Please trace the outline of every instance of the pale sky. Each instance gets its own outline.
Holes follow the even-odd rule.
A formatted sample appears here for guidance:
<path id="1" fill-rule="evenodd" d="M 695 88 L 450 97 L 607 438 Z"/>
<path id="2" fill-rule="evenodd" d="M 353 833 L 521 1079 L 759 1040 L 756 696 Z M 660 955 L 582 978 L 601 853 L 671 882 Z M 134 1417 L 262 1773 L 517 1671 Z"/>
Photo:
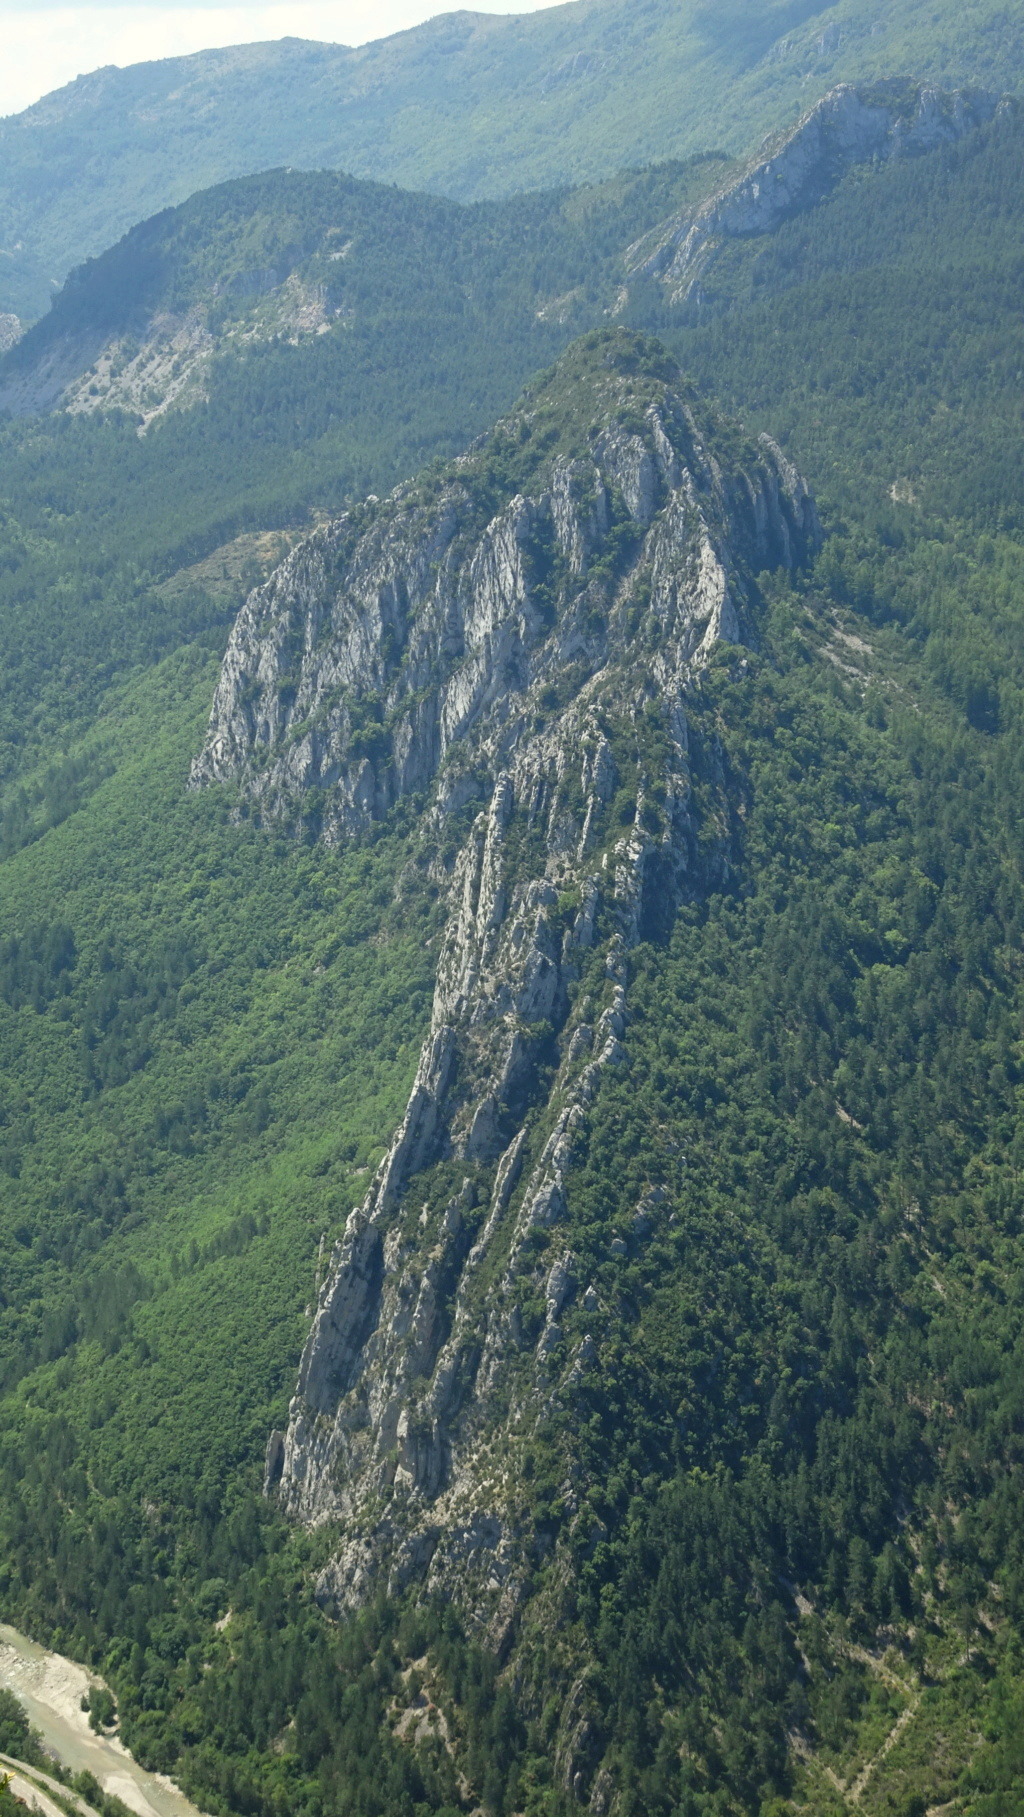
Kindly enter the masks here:
<path id="1" fill-rule="evenodd" d="M 69 0 L 53 5 L 37 0 L 0 0 L 0 116 L 16 112 L 78 75 L 108 64 L 122 65 L 216 47 L 293 36 L 354 45 L 383 37 L 446 11 L 460 10 L 457 0 L 334 0 L 271 0 L 255 4 L 227 4 L 217 0 L 119 0 L 97 6 L 89 0 Z M 554 0 L 462 0 L 469 10 L 493 13 L 534 12 Z"/>

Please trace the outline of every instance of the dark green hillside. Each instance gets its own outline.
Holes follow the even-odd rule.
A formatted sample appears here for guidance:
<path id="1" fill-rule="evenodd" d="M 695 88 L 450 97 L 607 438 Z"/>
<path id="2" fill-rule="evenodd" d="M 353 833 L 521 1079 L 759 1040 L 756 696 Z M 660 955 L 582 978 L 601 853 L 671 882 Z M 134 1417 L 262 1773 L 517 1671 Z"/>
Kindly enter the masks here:
<path id="1" fill-rule="evenodd" d="M 118 244 L 78 268 L 43 319 L 14 353 L 10 368 L 26 362 L 35 347 L 97 326 L 108 332 L 137 326 L 157 308 L 180 313 L 215 294 L 223 322 L 248 298 L 268 293 L 289 273 L 326 287 L 328 311 L 360 318 L 406 301 L 415 282 L 425 311 L 498 304 L 507 310 L 558 297 L 562 286 L 605 284 L 607 258 L 621 249 L 623 233 L 642 233 L 675 210 L 697 201 L 727 163 L 720 154 L 619 176 L 580 191 L 549 190 L 496 203 L 465 204 L 333 173 L 275 170 L 208 189 L 134 227 Z"/>
<path id="2" fill-rule="evenodd" d="M 983 517 L 990 527 L 1020 527 L 1021 383 L 1024 343 L 1015 303 L 1024 266 L 1024 239 L 1019 202 L 1024 173 L 1024 133 L 1008 118 L 921 161 L 851 172 L 833 197 L 809 215 L 790 220 L 772 237 L 731 244 L 714 270 L 705 312 L 718 320 L 676 337 L 688 363 L 706 371 L 716 388 L 749 409 L 770 408 L 776 428 L 787 437 L 797 426 L 819 486 L 849 509 L 873 508 L 896 487 L 894 518 L 911 531 L 926 518 Z M 674 335 L 668 316 L 658 315 L 665 332 Z"/>
<path id="3" fill-rule="evenodd" d="M 604 177 L 624 166 L 720 148 L 742 154 L 837 82 L 901 74 L 950 86 L 967 80 L 999 92 L 1019 87 L 1024 56 L 1020 20 L 1001 0 L 936 1 L 927 11 L 906 0 L 731 0 L 725 5 L 688 0 L 572 0 L 528 15 L 504 17 L 455 12 L 357 51 L 292 39 L 95 72 L 0 124 L 0 306 L 33 321 L 72 266 L 107 246 L 135 222 L 211 184 L 272 166 L 329 167 L 470 199 Z"/>
<path id="4" fill-rule="evenodd" d="M 0 949 L 5 1249 L 3 1370 L 9 1388 L 38 1362 L 90 1338 L 116 1356 L 140 1298 L 159 1319 L 180 1319 L 190 1294 L 210 1292 L 210 1279 L 188 1283 L 219 1257 L 287 1243 L 277 1213 L 300 1200 L 293 1266 L 297 1293 L 308 1294 L 315 1225 L 337 1170 L 364 1164 L 399 1103 L 420 1031 L 426 981 L 421 929 L 396 930 L 388 916 L 401 840 L 342 858 L 283 850 L 228 822 L 225 808 L 185 794 L 187 767 L 208 706 L 212 664 L 201 646 L 170 657 L 137 686 L 114 693 L 90 736 L 104 769 L 77 814 L 4 863 L 5 934 Z M 153 1455 L 166 1463 L 166 1437 L 153 1434 Z M 273 1318 L 295 1316 L 286 1293 Z M 305 1033 L 297 1047 L 295 1017 L 300 1003 Z M 265 1344 L 274 1319 L 256 1322 Z"/>
<path id="5" fill-rule="evenodd" d="M 213 685 L 209 658 L 199 649 L 167 659 L 139 686 L 115 697 L 94 730 L 110 772 L 76 816 L 4 865 L 4 931 L 0 943 L 3 1282 L 0 1322 L 5 1397 L 3 1606 L 43 1632 L 70 1593 L 58 1626 L 100 1632 L 165 1611 L 166 1544 L 177 1534 L 204 1581 L 218 1575 L 200 1537 L 238 1505 L 241 1486 L 288 1394 L 321 1239 L 340 1191 L 356 1189 L 404 1101 L 429 999 L 429 901 L 398 923 L 391 908 L 402 836 L 345 857 L 295 852 L 228 824 L 221 806 L 184 794 L 185 777 Z M 105 1586 L 93 1616 L 79 1592 L 98 1570 Z M 89 1512 L 65 1529 L 61 1509 Z"/>
<path id="6" fill-rule="evenodd" d="M 14 678 L 8 709 L 10 834 L 0 909 L 4 1395 L 0 1445 L 0 1592 L 7 1615 L 102 1666 L 117 1692 L 126 1739 L 216 1814 L 412 1817 L 431 1811 L 562 1817 L 577 1808 L 558 1743 L 570 1710 L 580 1772 L 606 1764 L 609 1811 L 669 1817 L 910 1817 L 944 1805 L 957 1817 L 1015 1817 L 1024 1802 L 1024 1536 L 1022 1532 L 1021 849 L 1024 551 L 1020 513 L 1018 129 L 1009 121 L 957 151 L 860 177 L 731 272 L 718 319 L 663 330 L 703 383 L 779 434 L 820 495 L 830 536 L 814 571 L 792 586 L 764 578 L 756 652 L 720 651 L 687 700 L 699 833 L 728 853 L 728 879 L 633 956 L 628 1070 L 605 1076 L 572 1192 L 567 1238 L 601 1285 L 588 1325 L 611 1363 L 572 1422 L 556 1413 L 521 1444 L 522 1509 L 547 1538 L 507 1665 L 443 1612 L 385 1600 L 355 1622 L 326 1623 L 308 1589 L 331 1538 L 287 1535 L 257 1496 L 264 1440 L 290 1395 L 323 1233 L 333 1236 L 401 1111 L 428 1012 L 436 907 L 427 878 L 408 866 L 413 818 L 338 853 L 256 834 L 217 793 L 186 796 L 232 596 L 164 585 L 176 548 L 202 554 L 214 535 L 399 471 L 415 447 L 459 440 L 457 411 L 509 400 L 526 337 L 426 413 L 423 365 L 398 366 L 347 440 L 319 422 L 318 349 L 273 348 L 259 384 L 271 428 L 253 433 L 251 369 L 233 366 L 207 408 L 137 438 L 132 424 L 52 420 L 4 428 L 10 513 L 3 613 Z M 422 1689 L 445 1711 L 451 1747 L 394 1733 Z M 583 1458 L 587 1493 L 575 1510 L 563 1499 L 565 1449 Z M 648 1184 L 667 1195 L 646 1233 L 627 1222 Z M 494 496 L 517 479 L 495 446 Z"/>

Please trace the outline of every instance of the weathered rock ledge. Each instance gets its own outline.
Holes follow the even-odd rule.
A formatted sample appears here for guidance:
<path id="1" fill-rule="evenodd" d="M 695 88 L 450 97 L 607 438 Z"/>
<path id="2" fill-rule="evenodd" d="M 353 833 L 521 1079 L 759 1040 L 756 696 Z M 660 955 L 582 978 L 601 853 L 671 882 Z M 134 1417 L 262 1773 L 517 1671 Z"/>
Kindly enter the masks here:
<path id="1" fill-rule="evenodd" d="M 194 785 L 233 780 L 254 813 L 295 830 L 310 823 L 329 841 L 357 835 L 410 793 L 422 799 L 425 838 L 468 819 L 469 833 L 444 883 L 451 906 L 428 1034 L 404 1119 L 363 1203 L 351 1211 L 331 1256 L 285 1431 L 268 1445 L 268 1490 L 300 1521 L 341 1520 L 343 1541 L 319 1588 L 326 1603 L 353 1607 L 382 1582 L 397 1590 L 414 1578 L 463 1602 L 500 1644 L 510 1631 L 540 1539 L 518 1516 L 508 1441 L 596 1363 L 597 1347 L 576 1316 L 591 1303 L 564 1235 L 574 1158 L 605 1071 L 628 1063 L 628 951 L 663 927 L 674 903 L 722 879 L 728 842 L 695 839 L 685 693 L 717 643 L 753 640 L 757 572 L 803 562 L 821 536 L 807 488 L 774 445 L 718 431 L 656 344 L 615 332 L 586 338 L 487 441 L 426 486 L 409 487 L 313 534 L 246 603 L 230 640 Z M 521 1312 L 525 1298 L 545 1308 L 539 1325 Z M 623 1210 L 644 1222 L 652 1204 Z"/>

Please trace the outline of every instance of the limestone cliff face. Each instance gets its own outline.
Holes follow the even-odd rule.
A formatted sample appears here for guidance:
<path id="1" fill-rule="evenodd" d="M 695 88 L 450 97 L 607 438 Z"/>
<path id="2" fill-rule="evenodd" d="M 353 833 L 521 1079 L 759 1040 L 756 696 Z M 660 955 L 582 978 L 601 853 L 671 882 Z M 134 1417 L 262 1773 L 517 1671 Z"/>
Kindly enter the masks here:
<path id="1" fill-rule="evenodd" d="M 995 116 L 997 99 L 974 91 L 947 91 L 892 82 L 863 89 L 842 83 L 814 105 L 789 132 L 773 136 L 743 171 L 693 212 L 677 216 L 636 243 L 625 255 L 629 276 L 659 278 L 675 303 L 698 300 L 701 284 L 725 241 L 773 233 L 783 221 L 822 200 L 853 165 L 926 152 L 958 139 Z"/>
<path id="2" fill-rule="evenodd" d="M 800 480 L 766 437 L 733 472 L 725 469 L 701 433 L 689 403 L 665 390 L 625 429 L 609 395 L 605 422 L 593 425 L 585 454 L 559 453 L 527 496 L 517 491 L 492 513 L 481 507 L 483 454 L 456 461 L 435 486 L 408 486 L 318 529 L 246 603 L 230 639 L 215 697 L 206 745 L 192 770 L 195 784 L 235 778 L 264 817 L 299 828 L 314 796 L 324 837 L 332 841 L 364 829 L 404 796 L 439 786 L 440 809 L 451 813 L 477 785 L 466 777 L 482 754 L 495 775 L 523 756 L 526 723 L 536 717 L 539 692 L 572 674 L 589 678 L 632 655 L 634 617 L 642 609 L 661 692 L 723 637 L 740 637 L 744 597 L 736 563 L 756 569 L 790 565 L 815 532 L 816 516 Z M 530 412 L 499 429 L 497 441 L 514 444 L 530 427 Z"/>
<path id="3" fill-rule="evenodd" d="M 465 828 L 454 865 L 434 864 L 451 905 L 430 1026 L 405 1116 L 365 1199 L 344 1221 L 309 1333 L 287 1430 L 270 1439 L 267 1487 L 298 1520 L 341 1520 L 340 1551 L 320 1582 L 325 1602 L 352 1607 L 382 1581 L 397 1589 L 415 1577 L 468 1603 L 499 1645 L 514 1620 L 537 1537 L 517 1514 L 508 1443 L 596 1363 L 587 1332 L 568 1338 L 563 1313 L 589 1305 L 564 1226 L 575 1151 L 605 1070 L 625 1064 L 629 1047 L 628 949 L 656 932 L 683 894 L 700 892 L 727 864 L 726 842 L 695 838 L 685 691 L 717 643 L 753 637 L 754 573 L 800 563 L 819 541 L 816 513 L 802 481 L 772 444 L 718 435 L 656 345 L 617 334 L 589 337 L 494 435 L 425 488 L 407 488 L 313 534 L 244 605 L 225 659 L 195 785 L 231 778 L 265 819 L 298 827 L 314 790 L 318 826 L 329 841 L 356 835 L 410 792 L 422 798 L 424 840 Z M 628 1207 L 629 1219 L 655 1215 L 653 1206 Z"/>

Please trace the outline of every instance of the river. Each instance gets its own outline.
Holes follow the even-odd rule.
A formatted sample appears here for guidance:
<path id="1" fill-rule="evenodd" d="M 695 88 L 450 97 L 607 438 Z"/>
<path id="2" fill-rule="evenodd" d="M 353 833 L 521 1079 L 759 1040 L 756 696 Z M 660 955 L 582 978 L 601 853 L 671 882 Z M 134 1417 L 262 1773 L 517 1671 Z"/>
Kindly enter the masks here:
<path id="1" fill-rule="evenodd" d="M 45 1745 L 71 1772 L 90 1771 L 106 1792 L 118 1798 L 140 1817 L 202 1817 L 169 1778 L 143 1770 L 117 1738 L 98 1735 L 90 1727 L 80 1701 L 91 1685 L 101 1682 L 81 1665 L 43 1649 L 11 1627 L 0 1623 L 0 1685 L 14 1692 L 25 1707 L 33 1726 L 41 1733 Z"/>

